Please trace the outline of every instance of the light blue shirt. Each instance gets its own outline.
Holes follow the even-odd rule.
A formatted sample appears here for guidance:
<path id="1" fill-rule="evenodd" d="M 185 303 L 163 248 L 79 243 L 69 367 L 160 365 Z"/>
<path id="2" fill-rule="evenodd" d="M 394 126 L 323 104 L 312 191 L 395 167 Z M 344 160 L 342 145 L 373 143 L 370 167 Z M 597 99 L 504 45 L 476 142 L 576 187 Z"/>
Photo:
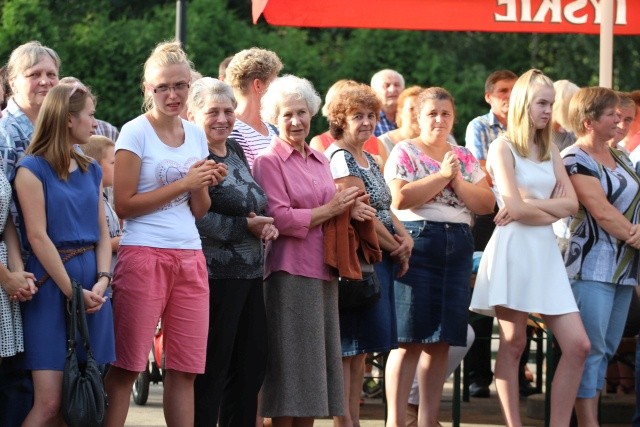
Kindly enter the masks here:
<path id="1" fill-rule="evenodd" d="M 17 163 L 25 154 L 26 149 L 29 145 L 34 129 L 34 125 L 26 115 L 15 102 L 12 97 L 8 102 L 7 106 L 3 112 L 3 116 L 0 120 L 0 127 L 4 132 L 0 132 L 0 156 L 1 154 L 5 174 L 8 178 L 14 170 Z"/>

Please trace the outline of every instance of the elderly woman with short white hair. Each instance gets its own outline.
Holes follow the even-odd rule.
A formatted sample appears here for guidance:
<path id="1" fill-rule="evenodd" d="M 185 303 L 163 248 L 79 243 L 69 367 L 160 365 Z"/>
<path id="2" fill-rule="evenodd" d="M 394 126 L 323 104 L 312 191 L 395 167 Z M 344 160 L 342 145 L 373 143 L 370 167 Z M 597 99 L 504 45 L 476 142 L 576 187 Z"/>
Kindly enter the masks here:
<path id="1" fill-rule="evenodd" d="M 310 82 L 294 75 L 275 79 L 262 100 L 262 116 L 265 121 L 275 123 L 279 130 L 279 137 L 274 137 L 269 148 L 256 158 L 253 169 L 255 178 L 268 195 L 267 214 L 273 217 L 281 236 L 268 249 L 266 254 L 264 291 L 267 317 L 268 356 L 266 373 L 261 395 L 260 409 L 261 415 L 273 418 L 273 426 L 312 426 L 315 417 L 343 415 L 343 382 L 338 314 L 338 284 L 323 259 L 323 223 L 352 207 L 352 217 L 373 217 L 371 209 L 358 200 L 359 188 L 352 187 L 337 191 L 325 156 L 306 144 L 311 118 L 319 109 L 320 99 Z"/>
<path id="2" fill-rule="evenodd" d="M 244 152 L 238 143 L 229 137 L 234 125 L 236 101 L 230 86 L 219 80 L 207 77 L 196 80 L 192 85 L 187 102 L 188 118 L 205 131 L 209 154 L 207 159 L 226 164 L 228 176 L 223 182 L 208 189 L 211 202 L 208 212 L 196 223 L 201 239 L 208 270 L 210 311 L 205 373 L 197 376 L 194 386 L 195 396 L 195 426 L 207 426 L 217 419 L 220 426 L 254 425 L 257 411 L 257 396 L 262 384 L 266 362 L 266 332 L 262 282 L 264 258 L 263 242 L 277 238 L 278 233 L 271 218 L 264 216 L 267 200 L 265 193 L 252 177 Z"/>

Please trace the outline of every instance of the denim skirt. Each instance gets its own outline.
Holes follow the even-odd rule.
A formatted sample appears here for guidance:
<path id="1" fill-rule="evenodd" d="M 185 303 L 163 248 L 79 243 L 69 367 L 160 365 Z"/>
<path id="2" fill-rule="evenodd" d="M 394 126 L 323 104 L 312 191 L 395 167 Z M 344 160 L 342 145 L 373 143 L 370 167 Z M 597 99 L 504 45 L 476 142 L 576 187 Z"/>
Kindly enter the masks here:
<path id="1" fill-rule="evenodd" d="M 364 353 L 377 352 L 387 352 L 397 347 L 397 332 L 393 282 L 396 270 L 392 259 L 387 252 L 383 252 L 383 257 L 382 261 L 373 265 L 381 287 L 381 297 L 376 303 L 369 307 L 340 310 L 340 328 L 342 356 L 346 357 Z"/>
<path id="2" fill-rule="evenodd" d="M 394 285 L 398 333 L 398 341 L 402 343 L 430 343 L 445 342 L 454 346 L 464 346 L 466 342 L 468 315 L 470 282 L 474 244 L 470 228 L 468 224 L 425 221 L 402 222 L 414 241 L 414 246 L 407 275 L 395 280 Z"/>

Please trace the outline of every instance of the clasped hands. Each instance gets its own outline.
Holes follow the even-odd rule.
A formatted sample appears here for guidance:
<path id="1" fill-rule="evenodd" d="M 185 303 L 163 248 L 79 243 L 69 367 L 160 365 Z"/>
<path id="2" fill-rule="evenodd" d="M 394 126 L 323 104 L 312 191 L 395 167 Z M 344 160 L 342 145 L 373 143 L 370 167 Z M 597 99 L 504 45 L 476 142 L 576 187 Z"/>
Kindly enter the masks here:
<path id="1" fill-rule="evenodd" d="M 190 167 L 184 179 L 184 183 L 188 191 L 195 191 L 205 186 L 215 186 L 222 182 L 227 175 L 227 166 L 223 163 L 218 163 L 213 160 L 205 159 L 196 162 Z"/>
<path id="2" fill-rule="evenodd" d="M 279 232 L 273 223 L 274 219 L 270 217 L 256 215 L 253 211 L 247 217 L 247 227 L 252 234 L 263 241 L 275 240 L 279 237 Z"/>
<path id="3" fill-rule="evenodd" d="M 15 272 L 9 272 L 6 278 L 2 284 L 2 287 L 9 296 L 12 301 L 24 302 L 32 299 L 33 295 L 37 292 L 37 288 L 35 285 L 35 277 L 32 273 L 23 271 L 19 271 Z"/>
<path id="4" fill-rule="evenodd" d="M 375 218 L 376 209 L 368 204 L 369 199 L 369 195 L 354 185 L 353 187 L 343 189 L 336 192 L 330 203 L 331 203 L 336 214 L 344 212 L 347 208 L 351 208 L 351 218 L 361 222 Z"/>

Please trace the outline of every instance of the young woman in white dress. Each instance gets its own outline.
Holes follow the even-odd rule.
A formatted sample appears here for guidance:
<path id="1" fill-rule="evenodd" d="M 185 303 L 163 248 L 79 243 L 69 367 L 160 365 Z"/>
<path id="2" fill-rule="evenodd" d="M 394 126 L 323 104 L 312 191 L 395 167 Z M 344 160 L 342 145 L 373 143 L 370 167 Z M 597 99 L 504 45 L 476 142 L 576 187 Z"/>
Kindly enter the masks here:
<path id="1" fill-rule="evenodd" d="M 496 228 L 485 250 L 478 274 L 471 304 L 472 311 L 497 317 L 500 331 L 500 344 L 495 367 L 496 386 L 507 426 L 520 426 L 518 378 L 518 362 L 526 341 L 526 325 L 529 312 L 539 312 L 558 340 L 562 353 L 552 385 L 550 426 L 568 426 L 585 359 L 589 351 L 589 341 L 583 327 L 551 225 L 556 220 L 576 213 L 578 206 L 577 198 L 566 172 L 557 147 L 550 143 L 551 116 L 554 96 L 553 82 L 538 70 L 533 69 L 525 73 L 517 80 L 511 95 L 506 135 L 491 142 L 486 166 L 493 179 L 494 188 L 500 209 L 495 218 Z"/>

